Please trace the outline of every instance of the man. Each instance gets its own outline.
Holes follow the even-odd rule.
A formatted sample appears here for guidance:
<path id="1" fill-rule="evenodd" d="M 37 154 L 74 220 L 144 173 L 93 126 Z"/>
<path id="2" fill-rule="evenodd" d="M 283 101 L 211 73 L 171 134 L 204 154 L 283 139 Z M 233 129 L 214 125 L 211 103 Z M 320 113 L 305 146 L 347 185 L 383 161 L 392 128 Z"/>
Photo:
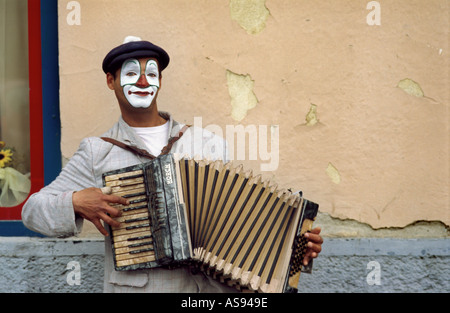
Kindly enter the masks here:
<path id="1" fill-rule="evenodd" d="M 107 86 L 114 92 L 119 104 L 121 115 L 118 122 L 100 138 L 92 137 L 84 139 L 75 153 L 55 181 L 30 197 L 23 209 L 22 216 L 24 224 L 29 228 L 48 236 L 71 236 L 79 233 L 84 219 L 91 221 L 105 237 L 105 267 L 104 292 L 230 292 L 230 288 L 220 284 L 201 273 L 193 274 L 188 268 L 168 269 L 160 268 L 140 271 L 120 272 L 114 270 L 110 239 L 102 222 L 117 227 L 119 223 L 112 218 L 120 216 L 120 211 L 109 205 L 111 203 L 128 204 L 124 198 L 102 193 L 102 173 L 149 161 L 149 157 L 158 156 L 164 148 L 172 152 L 226 160 L 227 156 L 226 143 L 223 139 L 203 129 L 192 127 L 187 128 L 173 120 L 169 113 L 157 111 L 157 97 L 162 87 L 162 71 L 168 66 L 170 59 L 165 50 L 151 43 L 134 37 L 126 38 L 124 43 L 110 51 L 104 59 L 102 67 L 106 75 Z M 317 256 L 321 249 L 322 239 L 318 228 L 311 232 L 308 252 L 305 262 Z M 179 139 L 171 145 L 167 145 L 172 138 Z"/>

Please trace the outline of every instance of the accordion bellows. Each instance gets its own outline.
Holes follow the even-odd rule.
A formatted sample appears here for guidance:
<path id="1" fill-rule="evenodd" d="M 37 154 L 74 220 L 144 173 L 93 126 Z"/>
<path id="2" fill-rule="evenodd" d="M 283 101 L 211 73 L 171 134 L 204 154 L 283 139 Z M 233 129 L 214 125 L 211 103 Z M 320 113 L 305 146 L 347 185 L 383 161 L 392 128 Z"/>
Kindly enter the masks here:
<path id="1" fill-rule="evenodd" d="M 296 292 L 306 245 L 304 233 L 310 229 L 318 210 L 318 205 L 303 198 L 300 193 L 294 194 L 287 190 L 281 190 L 239 166 L 235 167 L 230 163 L 182 158 L 169 153 L 146 163 L 109 172 L 103 175 L 104 186 L 112 188 L 110 193 L 128 198 L 130 202 L 129 206 L 116 205 L 122 212 L 122 216 L 116 219 L 122 223 L 120 227 L 110 227 L 115 270 L 133 270 L 166 266 L 190 266 L 242 291 L 269 292 Z"/>

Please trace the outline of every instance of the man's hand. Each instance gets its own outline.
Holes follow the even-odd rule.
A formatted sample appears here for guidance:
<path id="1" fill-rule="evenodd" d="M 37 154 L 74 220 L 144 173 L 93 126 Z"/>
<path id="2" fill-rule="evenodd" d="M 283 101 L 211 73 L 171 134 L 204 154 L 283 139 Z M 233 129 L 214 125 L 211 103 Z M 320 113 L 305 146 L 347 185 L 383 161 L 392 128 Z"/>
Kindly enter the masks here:
<path id="1" fill-rule="evenodd" d="M 105 229 L 100 220 L 102 220 L 106 223 L 112 226 L 120 226 L 119 222 L 113 220 L 112 217 L 117 217 L 121 215 L 121 211 L 109 205 L 111 203 L 115 203 L 125 205 L 129 202 L 124 198 L 117 196 L 104 194 L 100 188 L 87 188 L 73 193 L 72 200 L 75 213 L 93 223 L 96 227 L 103 235 L 108 236 L 107 230 Z"/>
<path id="2" fill-rule="evenodd" d="M 305 266 L 314 258 L 316 258 L 321 251 L 321 247 L 323 242 L 323 238 L 320 235 L 321 229 L 322 228 L 318 227 L 313 229 L 309 232 L 305 233 L 305 236 L 308 240 L 307 248 L 303 263 Z"/>

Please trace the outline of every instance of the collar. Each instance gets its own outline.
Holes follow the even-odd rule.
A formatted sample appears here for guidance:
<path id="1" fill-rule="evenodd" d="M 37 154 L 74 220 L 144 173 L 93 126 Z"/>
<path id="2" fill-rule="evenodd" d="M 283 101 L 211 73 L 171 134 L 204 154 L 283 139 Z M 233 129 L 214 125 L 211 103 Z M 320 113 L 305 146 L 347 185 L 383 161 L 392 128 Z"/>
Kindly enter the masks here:
<path id="1" fill-rule="evenodd" d="M 115 136 L 117 140 L 121 141 L 129 145 L 135 146 L 144 150 L 146 147 L 144 143 L 132 128 L 123 120 L 121 115 L 118 122 L 119 127 L 118 134 Z M 163 111 L 158 111 L 159 115 L 165 119 L 169 121 L 169 137 L 166 139 L 168 140 L 172 137 L 178 136 L 179 132 L 184 125 L 179 123 L 175 121 L 170 113 Z"/>

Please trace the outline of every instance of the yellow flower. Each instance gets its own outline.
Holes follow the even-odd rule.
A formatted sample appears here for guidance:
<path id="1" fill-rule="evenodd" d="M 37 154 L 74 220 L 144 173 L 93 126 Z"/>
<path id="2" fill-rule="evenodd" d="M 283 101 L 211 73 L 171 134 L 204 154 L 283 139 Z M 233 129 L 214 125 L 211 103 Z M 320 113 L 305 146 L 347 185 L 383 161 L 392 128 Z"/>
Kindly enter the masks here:
<path id="1" fill-rule="evenodd" d="M 6 167 L 5 166 L 8 162 L 12 161 L 12 158 L 11 158 L 13 154 L 10 149 L 5 149 L 0 151 L 0 168 Z"/>

